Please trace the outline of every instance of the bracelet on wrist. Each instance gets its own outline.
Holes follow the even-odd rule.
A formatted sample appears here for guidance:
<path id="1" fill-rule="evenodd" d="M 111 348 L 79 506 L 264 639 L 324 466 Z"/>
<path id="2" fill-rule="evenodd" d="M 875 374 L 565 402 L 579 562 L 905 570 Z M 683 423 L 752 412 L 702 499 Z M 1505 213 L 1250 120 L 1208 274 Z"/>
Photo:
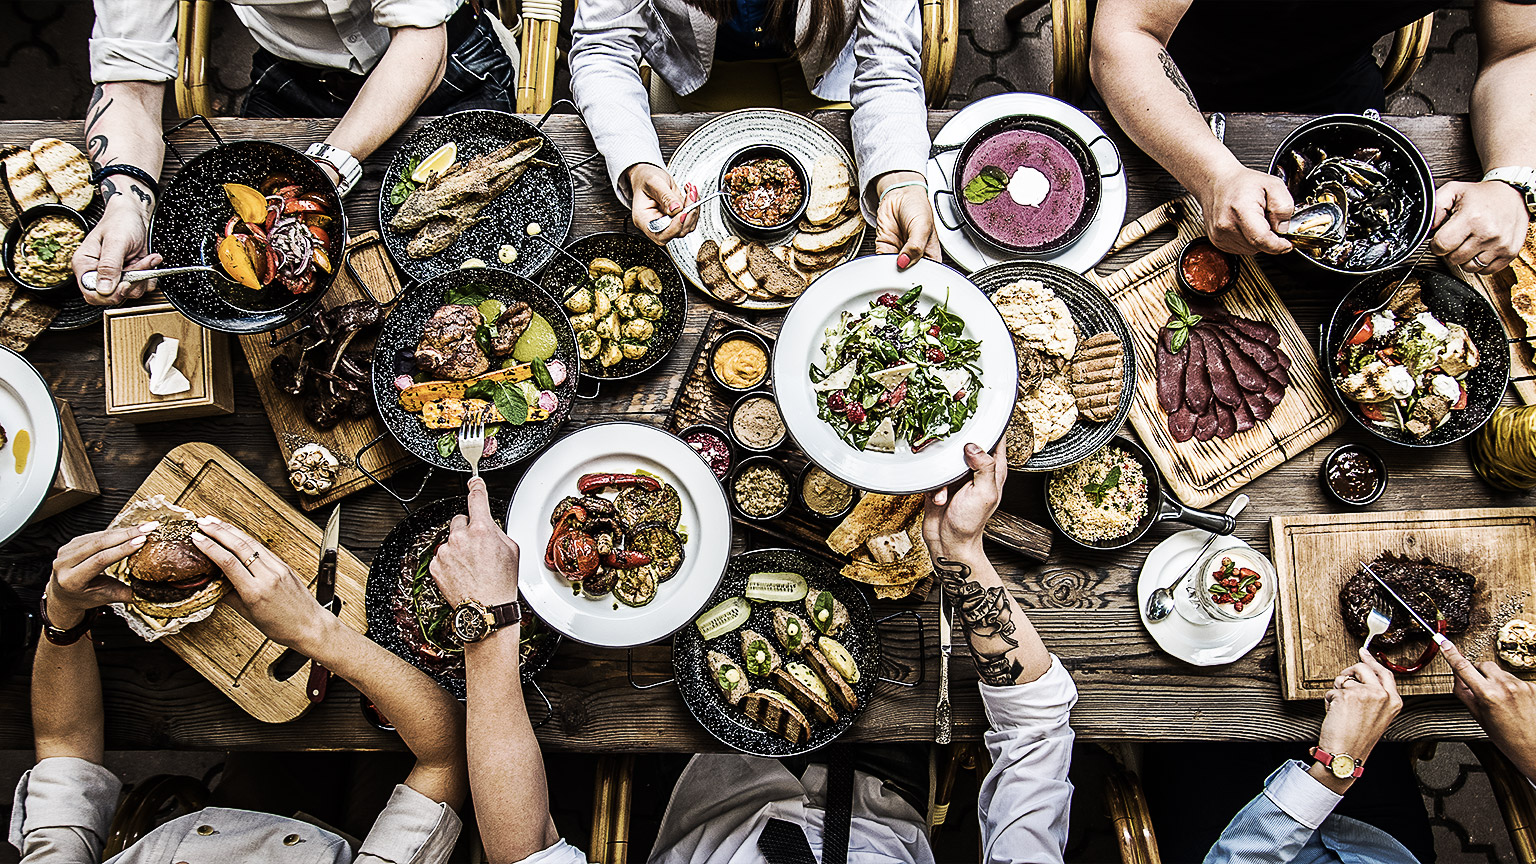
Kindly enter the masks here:
<path id="1" fill-rule="evenodd" d="M 922 180 L 910 180 L 892 184 L 881 192 L 880 197 L 881 202 L 891 192 L 895 190 L 907 187 L 918 186 L 922 187 L 926 191 L 928 188 L 926 181 Z"/>
<path id="2" fill-rule="evenodd" d="M 93 186 L 99 187 L 106 178 L 113 176 L 126 176 L 144 186 L 153 200 L 157 201 L 160 194 L 160 187 L 158 182 L 145 170 L 136 166 L 120 163 L 113 163 L 97 169 L 91 174 L 91 181 Z"/>

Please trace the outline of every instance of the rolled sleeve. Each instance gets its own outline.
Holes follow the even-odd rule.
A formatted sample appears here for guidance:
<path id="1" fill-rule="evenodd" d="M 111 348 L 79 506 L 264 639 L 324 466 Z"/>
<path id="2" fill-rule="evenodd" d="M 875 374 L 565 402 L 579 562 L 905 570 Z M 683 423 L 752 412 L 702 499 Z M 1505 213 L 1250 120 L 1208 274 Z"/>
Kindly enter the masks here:
<path id="1" fill-rule="evenodd" d="M 1077 698 L 1076 686 L 1058 658 L 1052 657 L 1051 667 L 1038 679 L 1026 684 L 1007 686 L 979 684 L 990 725 L 985 742 L 994 765 L 982 784 L 979 801 L 985 860 L 992 862 L 1061 862 L 1067 837 L 1072 787 L 1068 779 L 1074 735 L 1069 725 L 1070 711 Z"/>
<path id="2" fill-rule="evenodd" d="M 174 0 L 94 0 L 95 20 L 89 44 L 89 57 L 92 79 L 97 84 L 120 81 L 168 81 L 177 78 L 176 9 Z"/>
<path id="3" fill-rule="evenodd" d="M 866 218 L 873 222 L 878 199 L 873 184 L 880 175 L 898 170 L 924 172 L 930 140 L 927 131 L 927 114 L 919 62 L 921 54 L 921 14 L 916 0 L 862 0 L 854 36 L 855 71 L 849 95 L 854 111 L 850 122 Z"/>
<path id="4" fill-rule="evenodd" d="M 430 29 L 443 25 L 457 10 L 461 0 L 375 0 L 372 4 L 372 20 L 376 25 L 386 28 L 408 27 Z"/>
<path id="5" fill-rule="evenodd" d="M 588 857 L 568 843 L 562 838 L 554 845 L 521 860 L 518 864 L 588 864 Z"/>
<path id="6" fill-rule="evenodd" d="M 389 800 L 359 849 L 354 864 L 433 864 L 447 861 L 461 831 L 462 822 L 452 808 L 431 799 L 403 784 L 396 786 Z"/>
<path id="7" fill-rule="evenodd" d="M 1288 762 L 1272 776 L 1266 784 L 1264 794 L 1282 811 L 1309 829 L 1318 829 L 1344 797 L 1329 789 L 1310 774 L 1302 763 L 1293 760 Z"/>
<path id="8" fill-rule="evenodd" d="M 122 785 L 116 776 L 100 765 L 73 757 L 53 757 L 41 761 L 21 777 L 15 793 L 8 838 L 21 854 L 23 862 L 47 862 L 51 864 L 91 864 L 99 861 L 105 837 L 108 832 Z"/>
<path id="9" fill-rule="evenodd" d="M 624 174 L 630 166 L 643 163 L 665 166 L 649 107 L 649 95 L 640 77 L 641 47 L 651 26 L 646 19 L 646 4 L 637 0 L 583 0 L 576 7 L 569 60 L 572 95 L 599 152 L 603 155 L 616 196 L 628 207 L 632 201 Z"/>

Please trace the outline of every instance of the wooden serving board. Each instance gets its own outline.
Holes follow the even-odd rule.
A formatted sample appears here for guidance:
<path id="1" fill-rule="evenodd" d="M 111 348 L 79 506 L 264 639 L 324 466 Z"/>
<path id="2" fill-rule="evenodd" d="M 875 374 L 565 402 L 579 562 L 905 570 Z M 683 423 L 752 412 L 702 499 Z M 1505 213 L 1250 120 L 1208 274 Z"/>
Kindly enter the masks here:
<path id="1" fill-rule="evenodd" d="M 727 430 L 731 408 L 742 395 L 720 389 L 708 372 L 710 350 L 719 338 L 730 330 L 745 329 L 762 336 L 770 347 L 777 341 L 775 335 L 739 317 L 715 310 L 705 323 L 700 340 L 690 363 L 670 414 L 669 430 L 675 433 L 696 423 L 708 423 Z M 848 562 L 826 547 L 826 539 L 838 521 L 818 519 L 808 514 L 795 503 L 785 514 L 769 523 L 746 520 L 732 510 L 733 518 L 741 525 L 760 531 L 834 561 L 840 566 Z M 1037 560 L 1048 560 L 1053 536 L 1048 529 L 1000 510 L 988 522 L 984 532 L 988 538 Z M 787 470 L 793 488 L 809 459 L 789 442 L 773 451 L 774 458 Z"/>
<path id="2" fill-rule="evenodd" d="M 1371 562 L 1385 550 L 1416 559 L 1425 558 L 1472 573 L 1477 580 L 1471 626 L 1467 632 L 1453 637 L 1460 650 L 1474 662 L 1494 659 L 1493 639 L 1499 626 L 1510 618 L 1536 615 L 1536 573 L 1529 565 L 1536 557 L 1536 507 L 1420 511 L 1327 513 L 1272 517 L 1271 523 L 1271 554 L 1279 577 L 1276 620 L 1284 698 L 1291 699 L 1322 698 L 1340 672 L 1357 661 L 1361 640 L 1350 635 L 1343 624 L 1338 590 L 1362 562 Z M 1398 690 L 1405 695 L 1450 694 L 1455 679 L 1445 661 L 1437 657 L 1424 672 L 1397 677 Z M 1406 657 L 1414 652 L 1400 648 L 1389 656 Z"/>
<path id="3" fill-rule="evenodd" d="M 1519 257 L 1508 267 L 1498 273 L 1488 274 L 1471 274 L 1451 264 L 1451 270 L 1456 276 L 1484 293 L 1495 308 L 1507 334 L 1513 338 L 1536 337 L 1536 329 L 1530 328 L 1514 309 L 1511 303 L 1511 290 L 1518 281 L 1529 282 L 1536 281 L 1536 225 L 1533 225 Z M 1522 402 L 1529 404 L 1536 403 L 1536 380 L 1530 380 L 1530 376 L 1536 376 L 1536 340 L 1510 343 L 1510 387 Z M 1529 380 L 1513 380 L 1524 377 Z"/>
<path id="4" fill-rule="evenodd" d="M 314 440 L 331 450 L 343 463 L 334 486 L 323 495 L 313 496 L 296 493 L 304 510 L 315 510 L 369 486 L 372 482 L 358 467 L 355 457 L 362 447 L 382 434 L 384 439 L 364 456 L 360 464 L 380 479 L 387 478 L 415 461 L 398 445 L 376 412 L 361 420 L 345 420 L 329 430 L 319 430 L 307 421 L 301 401 L 280 390 L 270 377 L 270 367 L 275 356 L 295 349 L 289 345 L 273 345 L 271 341 L 296 331 L 303 324 L 296 321 L 272 333 L 240 337 L 240 342 L 248 361 L 266 413 L 272 425 L 285 465 L 297 448 Z M 388 305 L 401 292 L 401 284 L 376 231 L 369 231 L 348 240 L 348 269 L 343 270 L 328 293 L 325 306 L 329 308 L 370 296 L 356 279 L 363 280 L 377 300 Z M 354 348 L 366 347 L 354 342 Z"/>
<path id="5" fill-rule="evenodd" d="M 1167 428 L 1166 417 L 1157 400 L 1155 350 L 1160 329 L 1169 317 L 1164 297 L 1169 290 L 1177 290 L 1176 260 L 1187 243 L 1204 233 L 1199 207 L 1188 195 L 1158 207 L 1123 229 L 1113 248 L 1121 250 L 1167 224 L 1176 228 L 1174 239 L 1115 273 L 1103 275 L 1091 271 L 1085 276 L 1105 291 L 1126 320 L 1137 355 L 1137 384 L 1129 419 L 1172 491 L 1189 507 L 1206 507 L 1317 443 L 1343 425 L 1344 417 L 1327 392 L 1314 349 L 1251 256 L 1239 256 L 1238 284 L 1218 301 L 1231 314 L 1272 324 L 1281 334 L 1283 349 L 1292 362 L 1289 388 L 1271 416 L 1253 428 L 1223 440 L 1176 442 Z"/>
<path id="6" fill-rule="evenodd" d="M 224 450 L 207 443 L 187 443 L 172 449 L 131 497 L 128 504 L 159 494 L 200 515 L 211 515 L 242 528 L 285 561 L 306 584 L 312 586 L 318 569 L 323 530 L 288 504 Z M 180 632 L 159 639 L 252 716 L 264 722 L 279 723 L 297 718 L 310 707 L 306 687 L 311 663 L 307 661 L 285 680 L 277 679 L 272 668 L 287 649 L 271 641 L 227 604 L 219 603 L 210 617 L 192 624 Z M 343 547 L 338 553 L 336 596 L 341 602 L 340 619 L 358 633 L 367 630 L 364 595 L 369 568 Z"/>

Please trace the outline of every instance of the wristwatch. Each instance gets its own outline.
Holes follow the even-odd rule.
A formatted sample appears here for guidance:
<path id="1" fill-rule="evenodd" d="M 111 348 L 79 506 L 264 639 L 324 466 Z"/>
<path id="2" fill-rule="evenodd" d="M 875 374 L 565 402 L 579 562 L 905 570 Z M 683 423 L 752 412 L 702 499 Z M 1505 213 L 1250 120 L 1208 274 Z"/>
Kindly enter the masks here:
<path id="1" fill-rule="evenodd" d="M 1365 763 L 1346 753 L 1331 754 L 1318 747 L 1314 747 L 1309 751 L 1311 756 L 1338 779 L 1360 778 L 1363 774 Z"/>
<path id="2" fill-rule="evenodd" d="M 1483 181 L 1501 181 L 1513 187 L 1522 194 L 1528 213 L 1532 219 L 1536 219 L 1536 168 L 1511 166 L 1497 168 L 1485 173 Z"/>
<path id="3" fill-rule="evenodd" d="M 47 596 L 45 592 L 40 599 L 39 610 L 43 635 L 50 643 L 60 646 L 67 646 L 76 643 L 96 622 L 100 613 L 100 606 L 87 611 L 81 621 L 69 628 L 63 629 L 56 627 L 50 622 L 47 612 Z"/>
<path id="4" fill-rule="evenodd" d="M 519 623 L 522 617 L 521 606 L 517 600 L 491 607 L 486 606 L 471 598 L 465 598 L 453 611 L 450 623 L 454 635 L 463 643 L 473 643 L 483 640 L 496 630 Z"/>
<path id="5" fill-rule="evenodd" d="M 338 195 L 344 196 L 354 188 L 362 177 L 362 167 L 358 160 L 346 151 L 318 141 L 307 148 L 305 154 L 315 161 L 328 165 L 335 170 L 340 177 L 338 188 Z"/>

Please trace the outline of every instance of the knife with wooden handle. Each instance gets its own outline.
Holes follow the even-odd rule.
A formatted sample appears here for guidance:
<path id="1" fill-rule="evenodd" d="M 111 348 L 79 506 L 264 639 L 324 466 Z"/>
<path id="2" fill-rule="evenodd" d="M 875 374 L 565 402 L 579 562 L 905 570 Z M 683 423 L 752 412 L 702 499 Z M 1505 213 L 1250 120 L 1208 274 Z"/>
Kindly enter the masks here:
<path id="1" fill-rule="evenodd" d="M 952 727 L 951 708 L 949 696 L 949 662 L 952 655 L 950 610 L 942 587 L 939 592 L 939 638 L 941 655 L 938 702 L 935 719 L 935 743 L 948 745 L 951 741 Z"/>
<path id="2" fill-rule="evenodd" d="M 327 524 L 322 541 L 320 562 L 316 580 L 316 601 L 334 613 L 335 584 L 339 539 L 340 504 L 334 510 Z M 330 673 L 321 663 L 312 659 L 312 666 L 306 689 L 311 704 L 317 704 L 325 699 Z"/>

